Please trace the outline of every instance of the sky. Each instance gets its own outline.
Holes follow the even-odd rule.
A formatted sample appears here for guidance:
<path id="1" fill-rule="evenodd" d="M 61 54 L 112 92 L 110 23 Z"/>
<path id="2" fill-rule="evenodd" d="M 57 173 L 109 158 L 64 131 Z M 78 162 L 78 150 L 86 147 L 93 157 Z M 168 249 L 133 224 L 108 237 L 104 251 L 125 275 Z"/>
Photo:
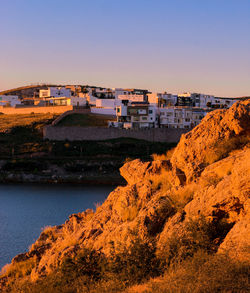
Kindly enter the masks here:
<path id="1" fill-rule="evenodd" d="M 159 92 L 180 93 L 185 91 L 198 92 L 230 97 L 250 95 L 250 0 L 60 0 L 0 0 L 0 91 L 24 85 L 39 83 L 84 84 L 108 87 L 143 88 Z"/>

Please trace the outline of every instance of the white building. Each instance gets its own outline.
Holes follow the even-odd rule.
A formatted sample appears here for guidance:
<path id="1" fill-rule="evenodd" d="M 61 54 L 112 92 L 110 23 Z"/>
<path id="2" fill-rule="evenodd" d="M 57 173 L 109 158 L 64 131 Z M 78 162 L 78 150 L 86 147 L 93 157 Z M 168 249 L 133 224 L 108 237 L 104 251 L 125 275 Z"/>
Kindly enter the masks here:
<path id="1" fill-rule="evenodd" d="M 123 101 L 125 100 L 131 102 L 145 102 L 145 99 L 144 95 L 130 94 L 126 94 L 122 95 L 118 95 L 117 99 L 119 100 L 123 100 Z"/>
<path id="2" fill-rule="evenodd" d="M 114 99 L 100 99 L 96 98 L 96 106 L 92 106 L 91 109 L 91 113 L 106 115 L 111 115 L 115 116 L 116 114 L 116 100 Z"/>
<path id="3" fill-rule="evenodd" d="M 70 105 L 77 107 L 81 107 L 86 106 L 86 98 L 84 97 L 71 97 L 70 100 Z"/>
<path id="4" fill-rule="evenodd" d="M 239 98 L 232 98 L 218 97 L 214 97 L 214 98 L 211 102 L 211 107 L 214 108 L 229 108 L 236 102 L 240 100 Z"/>
<path id="5" fill-rule="evenodd" d="M 151 94 L 147 94 L 148 102 L 152 105 L 154 105 L 158 107 L 171 106 L 175 106 L 175 105 L 177 102 L 177 96 L 171 94 L 165 93 L 149 93 Z"/>
<path id="6" fill-rule="evenodd" d="M 160 125 L 161 127 L 172 128 L 192 128 L 199 124 L 204 116 L 206 115 L 206 113 L 203 109 L 195 108 L 170 107 L 164 107 L 166 108 L 161 108 L 159 109 L 160 113 Z"/>
<path id="7" fill-rule="evenodd" d="M 86 106 L 86 98 L 74 97 L 49 97 L 51 98 L 47 98 L 41 101 L 40 100 L 38 105 L 46 105 L 63 106 L 67 106 L 71 105 L 75 107 L 81 107 Z"/>
<path id="8" fill-rule="evenodd" d="M 128 95 L 131 93 L 129 91 L 121 88 L 113 88 L 114 96 L 115 94 L 115 99 L 118 99 L 118 96 L 123 95 Z"/>
<path id="9" fill-rule="evenodd" d="M 231 107 L 234 103 L 238 101 L 240 99 L 235 98 L 231 98 L 215 97 L 212 95 L 197 93 L 191 93 L 187 92 L 189 93 L 185 93 L 178 95 L 178 106 L 185 106 L 203 108 L 227 108 Z"/>
<path id="10" fill-rule="evenodd" d="M 71 97 L 71 89 L 63 87 L 50 87 L 46 90 L 40 90 L 39 93 L 39 97 L 41 98 L 58 97 Z"/>
<path id="11" fill-rule="evenodd" d="M 101 108 L 111 108 L 115 109 L 116 104 L 116 100 L 114 99 L 96 99 L 96 107 Z"/>
<path id="12" fill-rule="evenodd" d="M 18 96 L 14 95 L 0 95 L 0 106 L 9 106 L 14 107 L 18 105 L 21 105 L 21 101 Z"/>
<path id="13" fill-rule="evenodd" d="M 151 128 L 158 127 L 158 120 L 157 109 L 156 107 L 144 102 L 131 102 L 128 104 L 120 104 L 122 105 L 116 107 L 116 112 L 118 125 L 121 127 L 126 128 Z"/>

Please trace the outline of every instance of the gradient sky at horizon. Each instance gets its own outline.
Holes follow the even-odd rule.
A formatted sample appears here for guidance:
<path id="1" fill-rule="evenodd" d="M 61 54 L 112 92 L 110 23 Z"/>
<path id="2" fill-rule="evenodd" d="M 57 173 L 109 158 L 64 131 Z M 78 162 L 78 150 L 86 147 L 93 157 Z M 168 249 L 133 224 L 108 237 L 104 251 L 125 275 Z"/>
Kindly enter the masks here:
<path id="1" fill-rule="evenodd" d="M 237 96 L 250 95 L 250 0 L 86 0 L 0 0 L 1 23 L 0 28 L 0 90 L 3 90 L 33 83 L 87 84 L 110 87 L 139 88 L 146 88 L 153 91 L 166 91 L 174 93 L 190 91 L 226 96 Z"/>

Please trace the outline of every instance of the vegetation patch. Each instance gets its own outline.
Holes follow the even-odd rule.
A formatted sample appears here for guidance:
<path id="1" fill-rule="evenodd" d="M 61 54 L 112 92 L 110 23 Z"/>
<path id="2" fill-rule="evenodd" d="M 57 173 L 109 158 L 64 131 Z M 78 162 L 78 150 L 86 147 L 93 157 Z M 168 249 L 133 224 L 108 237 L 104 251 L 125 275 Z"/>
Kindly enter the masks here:
<path id="1" fill-rule="evenodd" d="M 59 115 L 47 113 L 48 114 L 22 114 L 1 115 L 0 124 L 0 132 L 8 131 L 16 127 L 23 127 L 32 126 L 32 125 L 36 128 L 40 128 L 40 129 L 44 126 L 51 123 L 54 119 L 58 117 Z"/>
<path id="2" fill-rule="evenodd" d="M 138 292 L 156 293 L 183 292 L 191 293 L 218 292 L 249 292 L 250 283 L 249 282 L 249 273 L 250 269 L 249 264 L 235 261 L 232 260 L 226 256 L 222 255 L 212 255 L 212 256 L 203 250 L 198 250 L 193 256 L 188 258 L 182 262 L 172 264 L 166 271 L 163 277 L 151 281 L 141 286 L 146 290 Z M 126 292 L 133 293 L 137 292 L 135 287 Z"/>
<path id="3" fill-rule="evenodd" d="M 103 115 L 93 114 L 82 114 L 76 113 L 74 114 L 68 115 L 57 123 L 56 126 L 73 126 L 92 127 L 107 127 L 108 125 L 108 121 L 113 120 L 114 120 L 114 116 Z"/>

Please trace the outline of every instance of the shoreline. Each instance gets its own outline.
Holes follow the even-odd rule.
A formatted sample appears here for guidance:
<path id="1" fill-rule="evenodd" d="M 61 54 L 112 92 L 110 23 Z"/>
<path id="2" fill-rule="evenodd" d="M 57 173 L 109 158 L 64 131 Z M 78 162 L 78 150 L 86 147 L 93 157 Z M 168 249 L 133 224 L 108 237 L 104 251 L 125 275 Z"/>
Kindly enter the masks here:
<path id="1" fill-rule="evenodd" d="M 39 185 L 45 183 L 51 185 L 87 185 L 91 186 L 98 185 L 103 185 L 126 186 L 126 181 L 120 176 L 92 176 L 68 176 L 48 177 L 31 174 L 15 174 L 7 174 L 6 176 L 0 175 L 0 185 L 5 184 L 22 184 Z"/>

